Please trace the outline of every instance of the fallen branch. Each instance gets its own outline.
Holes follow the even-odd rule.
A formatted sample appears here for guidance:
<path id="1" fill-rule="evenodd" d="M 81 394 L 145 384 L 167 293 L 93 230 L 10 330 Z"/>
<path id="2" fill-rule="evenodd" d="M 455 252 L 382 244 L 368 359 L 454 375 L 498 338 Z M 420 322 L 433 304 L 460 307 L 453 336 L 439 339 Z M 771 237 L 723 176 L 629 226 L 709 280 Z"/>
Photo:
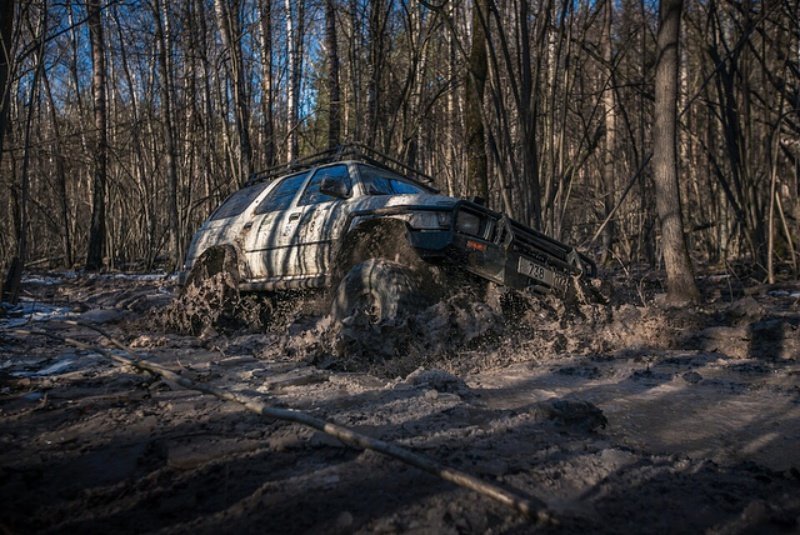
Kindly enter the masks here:
<path id="1" fill-rule="evenodd" d="M 95 326 L 72 321 L 66 323 L 91 329 L 97 332 L 126 355 L 123 356 L 73 338 L 56 335 L 42 330 L 26 329 L 14 329 L 9 332 L 22 335 L 40 335 L 66 343 L 80 349 L 96 352 L 119 364 L 153 374 L 185 388 L 209 394 L 223 400 L 238 403 L 250 411 L 260 415 L 304 425 L 332 436 L 349 446 L 359 449 L 369 449 L 399 460 L 448 481 L 493 499 L 538 522 L 552 524 L 556 522 L 544 503 L 536 499 L 523 497 L 484 481 L 464 472 L 446 466 L 432 459 L 407 450 L 391 443 L 370 437 L 343 426 L 317 418 L 296 410 L 270 406 L 254 398 L 194 381 L 153 362 L 143 359 L 129 350 L 126 346 Z"/>

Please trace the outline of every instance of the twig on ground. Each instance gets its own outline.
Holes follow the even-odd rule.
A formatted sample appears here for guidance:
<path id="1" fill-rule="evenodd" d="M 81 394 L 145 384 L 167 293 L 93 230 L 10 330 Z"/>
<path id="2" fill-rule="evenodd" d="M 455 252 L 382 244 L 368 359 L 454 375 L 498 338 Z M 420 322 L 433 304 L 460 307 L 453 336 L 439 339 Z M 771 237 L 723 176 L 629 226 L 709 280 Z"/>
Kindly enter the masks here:
<path id="1" fill-rule="evenodd" d="M 65 323 L 90 329 L 100 334 L 127 356 L 122 356 L 102 348 L 74 339 L 35 329 L 13 329 L 9 332 L 24 335 L 39 335 L 64 342 L 80 349 L 96 352 L 119 364 L 159 376 L 184 388 L 209 394 L 223 400 L 237 403 L 254 413 L 307 426 L 332 436 L 349 446 L 359 449 L 369 449 L 399 460 L 448 481 L 493 499 L 540 523 L 557 523 L 545 504 L 534 498 L 526 498 L 479 479 L 469 474 L 446 466 L 432 459 L 412 452 L 393 444 L 359 433 L 341 425 L 326 421 L 296 410 L 271 406 L 251 397 L 197 382 L 132 353 L 126 346 L 96 326 L 69 320 Z"/>

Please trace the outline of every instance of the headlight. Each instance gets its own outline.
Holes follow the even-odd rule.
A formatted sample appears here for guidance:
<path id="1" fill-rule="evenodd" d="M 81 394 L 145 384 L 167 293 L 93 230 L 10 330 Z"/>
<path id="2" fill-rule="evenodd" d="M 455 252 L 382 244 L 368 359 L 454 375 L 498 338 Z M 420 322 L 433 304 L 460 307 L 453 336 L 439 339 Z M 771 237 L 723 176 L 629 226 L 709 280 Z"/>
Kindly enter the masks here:
<path id="1" fill-rule="evenodd" d="M 403 214 L 397 217 L 407 222 L 412 228 L 424 230 L 432 230 L 445 229 L 449 228 L 451 212 L 425 211 L 416 211 L 407 214 Z"/>
<path id="2" fill-rule="evenodd" d="M 482 231 L 481 218 L 474 214 L 463 211 L 459 211 L 456 220 L 456 229 L 460 232 L 475 236 L 482 236 Z"/>

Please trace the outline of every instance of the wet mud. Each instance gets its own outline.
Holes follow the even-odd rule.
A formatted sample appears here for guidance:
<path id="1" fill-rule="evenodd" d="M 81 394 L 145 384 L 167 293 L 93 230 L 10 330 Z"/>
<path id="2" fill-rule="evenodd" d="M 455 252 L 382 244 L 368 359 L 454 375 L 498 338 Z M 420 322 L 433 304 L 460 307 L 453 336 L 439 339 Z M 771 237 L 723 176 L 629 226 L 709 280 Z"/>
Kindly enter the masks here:
<path id="1" fill-rule="evenodd" d="M 295 424 L 261 418 L 233 405 L 111 363 L 96 351 L 75 349 L 55 339 L 20 331 L 41 330 L 108 348 L 110 344 L 85 324 L 101 328 L 140 355 L 197 381 L 298 409 L 398 444 L 548 504 L 558 523 L 539 528 L 545 533 L 630 532 L 794 533 L 800 529 L 800 284 L 735 286 L 726 274 L 704 275 L 705 305 L 677 310 L 663 305 L 655 275 L 609 274 L 608 305 L 572 303 L 532 296 L 459 292 L 394 322 L 356 324 L 331 320 L 324 294 L 293 294 L 269 301 L 235 292 L 224 270 L 183 293 L 169 277 L 27 275 L 22 306 L 4 308 L 0 320 L 0 529 L 7 532 L 125 532 L 526 533 L 534 528 L 526 519 L 489 500 L 371 452 L 354 450 L 327 436 Z"/>

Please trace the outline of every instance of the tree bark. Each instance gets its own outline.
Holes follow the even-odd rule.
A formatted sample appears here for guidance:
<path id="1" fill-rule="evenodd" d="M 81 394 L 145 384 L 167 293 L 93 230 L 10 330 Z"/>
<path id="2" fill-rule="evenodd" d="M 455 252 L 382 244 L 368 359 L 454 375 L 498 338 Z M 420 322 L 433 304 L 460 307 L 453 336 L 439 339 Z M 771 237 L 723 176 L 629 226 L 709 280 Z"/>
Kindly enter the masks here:
<path id="1" fill-rule="evenodd" d="M 682 0 L 660 0 L 660 23 L 657 38 L 658 56 L 655 83 L 655 113 L 653 137 L 654 149 L 653 163 L 656 205 L 661 227 L 663 253 L 667 278 L 667 301 L 674 304 L 698 302 L 700 297 L 695 282 L 684 235 L 678 178 L 677 143 L 676 133 L 679 61 L 679 42 Z"/>
<path id="2" fill-rule="evenodd" d="M 107 154 L 108 150 L 107 129 L 106 80 L 105 46 L 101 13 L 101 0 L 89 0 L 87 4 L 88 20 L 93 67 L 92 90 L 94 104 L 95 142 L 93 188 L 92 201 L 92 213 L 89 233 L 86 270 L 98 270 L 103 267 L 103 255 L 105 247 L 106 221 L 105 204 L 107 173 Z"/>
<path id="3" fill-rule="evenodd" d="M 472 35 L 470 51 L 468 61 L 468 70 L 465 83 L 465 129 L 467 160 L 466 177 L 468 194 L 488 199 L 488 173 L 483 120 L 481 112 L 488 69 L 487 62 L 486 41 L 487 37 L 484 26 L 487 22 L 488 6 L 487 0 L 475 0 L 473 5 L 472 22 Z"/>
<path id="4" fill-rule="evenodd" d="M 340 98 L 339 65 L 339 59 L 337 45 L 337 38 L 334 0 L 326 0 L 325 6 L 326 14 L 326 46 L 328 54 L 328 81 L 329 103 L 328 147 L 332 148 L 339 144 L 341 127 Z"/>

